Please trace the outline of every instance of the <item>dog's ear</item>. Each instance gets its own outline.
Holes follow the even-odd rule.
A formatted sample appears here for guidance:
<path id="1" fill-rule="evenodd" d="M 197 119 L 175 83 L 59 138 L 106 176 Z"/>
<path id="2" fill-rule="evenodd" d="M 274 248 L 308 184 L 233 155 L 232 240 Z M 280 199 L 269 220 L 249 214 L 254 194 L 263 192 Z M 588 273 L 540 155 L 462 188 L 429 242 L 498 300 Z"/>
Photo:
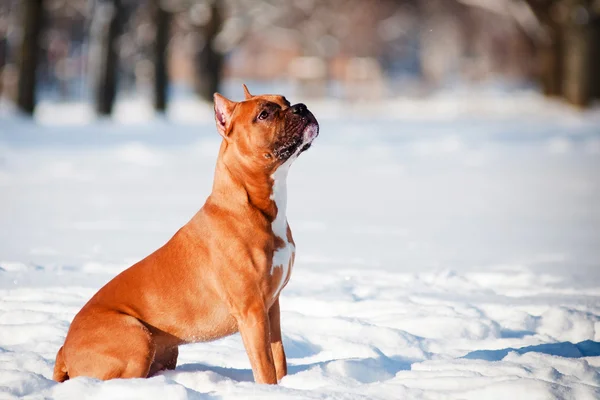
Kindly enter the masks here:
<path id="1" fill-rule="evenodd" d="M 236 103 L 226 98 L 218 93 L 214 93 L 214 102 L 215 120 L 218 132 L 223 138 L 227 139 L 228 132 L 227 131 L 232 114 L 235 107 Z"/>
<path id="2" fill-rule="evenodd" d="M 253 96 L 249 91 L 246 85 L 244 84 L 243 83 L 243 87 L 245 98 L 245 100 L 248 100 L 252 98 Z"/>

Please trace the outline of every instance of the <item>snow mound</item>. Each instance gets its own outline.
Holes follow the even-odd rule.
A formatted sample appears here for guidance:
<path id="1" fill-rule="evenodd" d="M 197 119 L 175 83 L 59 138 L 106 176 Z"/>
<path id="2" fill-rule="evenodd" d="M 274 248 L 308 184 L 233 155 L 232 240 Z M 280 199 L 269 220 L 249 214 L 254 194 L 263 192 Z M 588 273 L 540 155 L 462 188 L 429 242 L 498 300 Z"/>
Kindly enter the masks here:
<path id="1" fill-rule="evenodd" d="M 562 323 L 553 325 L 552 336 L 548 336 L 544 319 L 556 314 L 583 315 L 589 320 L 600 319 L 598 302 L 584 306 L 579 295 L 563 296 L 553 304 L 543 303 L 552 287 L 524 299 L 513 297 L 511 288 L 482 292 L 479 286 L 483 272 L 445 274 L 446 280 L 427 273 L 417 274 L 360 269 L 336 269 L 324 274 L 318 267 L 306 266 L 296 269 L 294 277 L 281 300 L 284 343 L 288 355 L 289 373 L 278 386 L 254 385 L 249 362 L 238 334 L 215 342 L 181 346 L 178 368 L 150 379 L 102 381 L 86 378 L 79 378 L 57 385 L 51 378 L 55 353 L 62 343 L 72 317 L 103 281 L 97 273 L 88 275 L 88 287 L 64 286 L 24 287 L 0 290 L 0 385 L 7 398 L 70 398 L 187 399 L 255 397 L 262 398 L 399 398 L 502 398 L 510 393 L 527 398 L 596 398 L 600 393 L 600 343 L 592 340 L 573 343 L 565 339 L 572 337 L 572 325 Z M 457 279 L 463 287 L 460 298 L 446 288 L 455 286 Z M 43 280 L 44 271 L 34 271 Z M 357 297 L 357 293 L 368 293 L 367 297 Z"/>

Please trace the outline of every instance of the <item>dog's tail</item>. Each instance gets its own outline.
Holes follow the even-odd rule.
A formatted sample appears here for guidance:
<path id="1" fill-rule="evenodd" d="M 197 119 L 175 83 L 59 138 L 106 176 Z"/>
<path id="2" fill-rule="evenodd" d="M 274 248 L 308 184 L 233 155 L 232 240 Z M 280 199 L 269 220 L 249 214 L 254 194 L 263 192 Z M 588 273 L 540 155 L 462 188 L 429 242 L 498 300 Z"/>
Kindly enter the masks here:
<path id="1" fill-rule="evenodd" d="M 63 347 L 61 347 L 58 352 L 56 358 L 54 370 L 53 375 L 53 379 L 58 382 L 63 382 L 69 379 L 65 362 L 64 361 L 63 351 Z"/>

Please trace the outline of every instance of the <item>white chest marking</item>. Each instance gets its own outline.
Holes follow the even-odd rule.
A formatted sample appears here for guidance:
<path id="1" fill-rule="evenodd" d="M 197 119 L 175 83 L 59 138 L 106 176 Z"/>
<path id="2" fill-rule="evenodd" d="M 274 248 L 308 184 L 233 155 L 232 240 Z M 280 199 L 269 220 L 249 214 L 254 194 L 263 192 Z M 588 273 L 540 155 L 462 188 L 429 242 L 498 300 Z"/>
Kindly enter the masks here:
<path id="1" fill-rule="evenodd" d="M 277 207 L 277 213 L 276 217 L 272 223 L 272 228 L 273 234 L 283 240 L 285 244 L 284 247 L 275 250 L 273 256 L 271 270 L 272 277 L 276 268 L 281 268 L 282 272 L 280 280 L 276 289 L 273 294 L 273 298 L 277 297 L 290 276 L 292 264 L 295 254 L 295 247 L 292 243 L 288 241 L 287 232 L 288 225 L 286 216 L 287 198 L 287 177 L 290 166 L 300 154 L 304 145 L 311 142 L 318 135 L 318 126 L 314 124 L 310 124 L 303 132 L 303 142 L 292 156 L 276 169 L 271 176 L 273 183 L 272 193 L 270 197 L 275 203 Z"/>
<path id="2" fill-rule="evenodd" d="M 272 264 L 270 273 L 273 275 L 276 268 L 282 268 L 281 279 L 273 295 L 274 298 L 279 294 L 289 276 L 295 250 L 295 246 L 288 241 L 287 232 L 288 225 L 286 216 L 287 196 L 287 185 L 286 183 L 288 171 L 291 164 L 298 155 L 295 154 L 283 164 L 272 174 L 273 184 L 273 191 L 270 198 L 274 201 L 277 207 L 277 214 L 275 219 L 272 223 L 272 228 L 273 234 L 283 240 L 285 244 L 282 248 L 276 249 L 273 255 Z"/>

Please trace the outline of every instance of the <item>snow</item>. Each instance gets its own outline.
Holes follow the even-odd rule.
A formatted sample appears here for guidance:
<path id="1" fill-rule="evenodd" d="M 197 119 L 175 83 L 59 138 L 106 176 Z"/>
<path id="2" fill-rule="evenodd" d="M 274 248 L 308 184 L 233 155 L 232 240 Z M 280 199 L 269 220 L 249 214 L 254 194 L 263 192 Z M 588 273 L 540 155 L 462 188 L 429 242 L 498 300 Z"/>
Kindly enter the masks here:
<path id="1" fill-rule="evenodd" d="M 143 101 L 119 103 L 115 119 L 94 121 L 85 105 L 43 104 L 33 122 L 0 109 L 0 395 L 0 399 L 107 399 L 208 399 L 212 398 L 369 399 L 597 399 L 600 392 L 600 112 L 578 112 L 528 93 L 474 96 L 458 93 L 423 99 L 398 99 L 386 104 L 347 104 L 305 100 L 320 122 L 320 137 L 292 166 L 289 173 L 287 215 L 298 250 L 291 279 L 281 295 L 282 327 L 290 373 L 276 386 L 254 385 L 248 359 L 238 334 L 214 342 L 182 346 L 177 369 L 149 379 L 101 381 L 81 377 L 58 385 L 51 380 L 54 358 L 74 315 L 97 289 L 123 269 L 161 245 L 198 210 L 210 191 L 219 142 L 209 105 L 187 102 L 175 103 L 166 118 L 154 118 Z"/>

